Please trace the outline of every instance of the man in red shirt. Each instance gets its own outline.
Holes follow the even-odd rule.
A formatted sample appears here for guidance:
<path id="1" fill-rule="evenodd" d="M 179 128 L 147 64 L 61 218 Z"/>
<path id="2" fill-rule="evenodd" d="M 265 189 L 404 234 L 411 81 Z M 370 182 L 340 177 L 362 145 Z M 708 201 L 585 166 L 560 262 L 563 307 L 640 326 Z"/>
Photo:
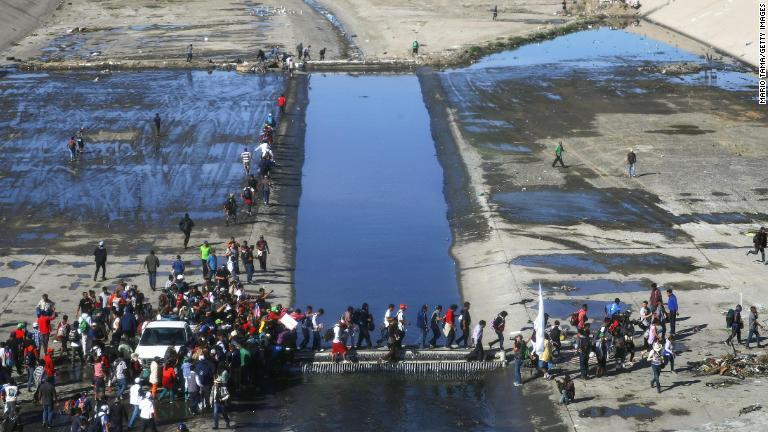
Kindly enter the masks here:
<path id="1" fill-rule="evenodd" d="M 284 94 L 281 94 L 277 102 L 278 102 L 278 106 L 281 114 L 286 112 L 285 111 L 286 101 L 286 96 L 285 98 Z"/>
<path id="2" fill-rule="evenodd" d="M 587 322 L 588 318 L 587 314 L 588 308 L 587 304 L 583 304 L 581 308 L 578 312 L 578 322 L 577 326 L 579 330 L 583 329 L 585 323 Z"/>
<path id="3" fill-rule="evenodd" d="M 652 313 L 655 313 L 659 305 L 662 301 L 662 295 L 656 283 L 651 283 L 651 291 L 650 298 L 649 302 Z"/>
<path id="4" fill-rule="evenodd" d="M 53 379 L 55 376 L 55 368 L 53 360 L 53 348 L 49 348 L 51 349 L 47 349 L 46 353 L 43 357 L 43 363 L 45 375 L 42 380 Z"/>
<path id="5" fill-rule="evenodd" d="M 51 323 L 57 316 L 56 312 L 52 316 L 40 315 L 38 318 L 38 323 L 39 331 L 41 335 L 41 343 L 40 352 L 43 353 L 47 351 L 49 339 L 51 331 Z"/>

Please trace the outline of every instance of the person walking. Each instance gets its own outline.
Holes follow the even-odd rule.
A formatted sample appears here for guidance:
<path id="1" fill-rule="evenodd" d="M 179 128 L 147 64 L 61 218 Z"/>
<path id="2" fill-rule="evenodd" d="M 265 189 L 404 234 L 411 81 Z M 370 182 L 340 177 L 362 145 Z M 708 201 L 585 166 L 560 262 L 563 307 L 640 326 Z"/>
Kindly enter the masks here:
<path id="1" fill-rule="evenodd" d="M 514 369 L 513 380 L 513 386 L 522 386 L 522 365 L 524 360 L 525 348 L 525 343 L 521 334 L 517 334 L 514 339 L 512 344 L 513 364 Z"/>
<path id="2" fill-rule="evenodd" d="M 418 41 L 416 40 L 415 39 L 412 43 L 412 55 L 414 56 L 418 55 L 418 53 L 420 45 Z"/>
<path id="3" fill-rule="evenodd" d="M 77 152 L 76 141 L 74 136 L 71 136 L 68 142 L 67 143 L 67 149 L 69 150 L 70 154 L 70 162 L 72 162 L 76 160 L 77 156 Z"/>
<path id="4" fill-rule="evenodd" d="M 208 274 L 208 278 L 213 279 L 215 278 L 215 274 L 218 269 L 218 258 L 215 249 L 211 248 L 209 252 L 207 261 L 207 265 L 209 269 Z"/>
<path id="5" fill-rule="evenodd" d="M 492 11 L 492 19 L 494 22 L 497 18 L 498 14 L 498 7 L 499 6 L 495 5 L 494 6 L 491 11 Z"/>
<path id="6" fill-rule="evenodd" d="M 483 331 L 487 323 L 483 320 L 480 320 L 473 330 L 472 335 L 472 341 L 474 348 L 467 359 L 471 359 L 469 360 L 485 361 L 485 356 L 484 352 L 482 339 L 483 335 Z"/>
<path id="7" fill-rule="evenodd" d="M 428 305 L 424 304 L 421 308 L 417 314 L 416 325 L 421 335 L 421 348 L 427 348 L 426 342 L 429 326 Z"/>
<path id="8" fill-rule="evenodd" d="M 310 53 L 311 45 L 306 46 L 308 47 L 304 47 L 303 52 L 303 60 L 306 61 L 310 61 L 311 59 Z"/>
<path id="9" fill-rule="evenodd" d="M 325 60 L 326 48 L 324 47 L 320 49 L 319 54 L 319 58 L 321 61 Z"/>
<path id="10" fill-rule="evenodd" d="M 660 388 L 660 384 L 661 368 L 663 364 L 662 351 L 662 346 L 659 342 L 655 342 L 652 347 L 647 356 L 647 360 L 651 365 L 652 373 L 651 388 L 656 387 L 659 394 L 661 392 Z"/>
<path id="11" fill-rule="evenodd" d="M 227 199 L 224 204 L 224 212 L 226 217 L 225 222 L 226 226 L 229 226 L 231 220 L 235 225 L 237 222 L 237 203 L 235 198 L 234 193 L 230 193 Z"/>
<path id="12" fill-rule="evenodd" d="M 149 282 L 149 286 L 153 292 L 156 290 L 157 270 L 160 266 L 160 262 L 158 258 L 155 254 L 155 250 L 151 250 L 148 256 L 146 256 L 143 266 L 147 270 L 148 274 Z"/>
<path id="13" fill-rule="evenodd" d="M 78 157 L 78 158 L 82 159 L 84 155 L 84 134 L 85 128 L 81 127 L 76 134 L 77 153 Z"/>
<path id="14" fill-rule="evenodd" d="M 444 328 L 443 330 L 446 335 L 446 340 L 445 347 L 450 349 L 453 348 L 453 345 L 455 337 L 455 316 L 458 305 L 452 304 L 448 309 L 444 317 Z"/>
<path id="15" fill-rule="evenodd" d="M 580 374 L 582 379 L 587 380 L 588 378 L 589 357 L 592 347 L 589 329 L 589 324 L 585 324 L 583 328 L 577 334 L 577 351 L 579 356 Z"/>
<path id="16" fill-rule="evenodd" d="M 255 271 L 254 264 L 254 254 L 255 246 L 251 245 L 247 247 L 245 252 L 241 253 L 241 257 L 244 263 L 246 271 L 246 283 L 250 284 L 253 283 L 253 275 Z"/>
<path id="17" fill-rule="evenodd" d="M 676 357 L 674 342 L 674 335 L 669 335 L 666 340 L 664 346 L 662 353 L 665 363 L 670 363 L 670 372 L 675 372 L 674 362 Z"/>
<path id="18" fill-rule="evenodd" d="M 761 255 L 761 261 L 765 263 L 765 249 L 768 244 L 768 235 L 764 227 L 760 227 L 757 233 L 753 236 L 753 240 L 754 250 L 747 251 L 746 255 L 755 254 L 756 256 L 759 251 Z"/>
<path id="19" fill-rule="evenodd" d="M 260 268 L 262 272 L 267 272 L 267 255 L 271 253 L 267 242 L 262 235 L 256 243 L 255 246 L 256 251 L 256 255 L 260 264 Z"/>
<path id="20" fill-rule="evenodd" d="M 497 339 L 489 343 L 489 347 L 491 347 L 495 344 L 498 343 L 501 351 L 504 351 L 504 337 L 503 333 L 505 328 L 505 320 L 508 314 L 506 311 L 501 311 L 492 322 L 492 327 L 497 336 Z"/>
<path id="21" fill-rule="evenodd" d="M 42 406 L 42 428 L 53 429 L 53 424 L 54 406 L 57 401 L 57 393 L 53 383 L 54 377 L 49 377 L 41 383 L 36 392 L 36 399 Z"/>
<path id="22" fill-rule="evenodd" d="M 433 336 L 430 341 L 429 348 L 435 348 L 441 332 L 440 322 L 445 320 L 442 315 L 442 305 L 437 305 L 431 315 L 429 323 Z"/>
<path id="23" fill-rule="evenodd" d="M 187 53 L 186 62 L 188 63 L 192 61 L 193 55 L 193 45 L 191 44 L 189 44 L 187 48 Z"/>
<path id="24" fill-rule="evenodd" d="M 259 181 L 258 186 L 262 196 L 262 201 L 265 206 L 270 206 L 270 197 L 272 184 L 271 180 L 267 174 L 264 174 Z"/>
<path id="25" fill-rule="evenodd" d="M 250 186 L 246 185 L 241 192 L 241 197 L 243 200 L 244 205 L 246 209 L 248 216 L 252 216 L 253 202 L 254 194 L 255 192 Z"/>
<path id="26" fill-rule="evenodd" d="M 208 265 L 209 256 L 212 249 L 207 240 L 200 246 L 200 254 L 203 278 L 208 278 L 209 274 L 212 270 Z"/>
<path id="27" fill-rule="evenodd" d="M 369 306 L 367 303 L 363 303 L 360 309 L 356 312 L 357 319 L 356 319 L 359 330 L 359 335 L 357 344 L 357 348 L 361 348 L 363 341 L 366 341 L 368 349 L 373 346 L 370 336 L 370 331 L 373 330 L 373 317 L 369 310 Z"/>
<path id="28" fill-rule="evenodd" d="M 760 338 L 759 329 L 765 328 L 758 320 L 758 314 L 757 310 L 755 306 L 750 306 L 750 312 L 748 316 L 748 326 L 749 330 L 747 339 L 746 346 L 749 350 L 752 339 L 752 337 L 755 336 L 757 348 L 761 348 L 760 342 Z"/>
<path id="29" fill-rule="evenodd" d="M 738 344 L 741 344 L 741 330 L 743 327 L 743 323 L 741 315 L 742 308 L 741 305 L 737 305 L 734 310 L 733 318 L 730 324 L 731 333 L 727 339 L 726 339 L 725 343 L 732 346 L 732 339 L 736 336 Z"/>
<path id="30" fill-rule="evenodd" d="M 666 289 L 667 297 L 667 312 L 666 317 L 668 322 L 670 326 L 670 334 L 674 335 L 676 331 L 676 322 L 678 315 L 679 311 L 679 307 L 676 295 L 674 294 L 672 289 Z"/>
<path id="31" fill-rule="evenodd" d="M 562 156 L 565 151 L 564 148 L 562 141 L 559 141 L 554 152 L 555 156 L 556 156 L 555 159 L 552 164 L 552 167 L 555 167 L 558 162 L 560 163 L 561 167 L 565 168 L 566 166 L 564 163 Z"/>
<path id="32" fill-rule="evenodd" d="M 178 225 L 180 230 L 184 233 L 184 249 L 187 249 L 192 229 L 194 226 L 194 222 L 190 217 L 188 213 L 185 213 L 184 217 L 180 220 Z"/>
<path id="33" fill-rule="evenodd" d="M 93 254 L 95 262 L 95 270 L 93 280 L 96 281 L 97 275 L 100 268 L 102 272 L 101 281 L 106 280 L 105 274 L 106 270 L 107 256 L 107 250 L 104 245 L 104 241 L 99 241 L 97 248 L 94 250 Z"/>
<path id="34" fill-rule="evenodd" d="M 296 51 L 298 59 L 300 60 L 302 57 L 304 49 L 303 42 L 299 42 L 296 47 Z"/>
<path id="35" fill-rule="evenodd" d="M 185 265 L 183 260 L 182 260 L 180 255 L 176 255 L 175 259 L 171 265 L 173 278 L 176 279 L 180 276 L 183 276 L 185 272 Z"/>
<path id="36" fill-rule="evenodd" d="M 159 113 L 156 113 L 154 118 L 153 120 L 155 128 L 155 133 L 156 137 L 159 137 L 160 135 L 161 123 L 161 119 Z"/>
<path id="37" fill-rule="evenodd" d="M 463 341 L 463 348 L 468 348 L 469 339 L 473 331 L 471 328 L 470 302 L 464 302 L 459 317 L 459 326 L 462 331 L 462 335 L 456 340 L 456 344 L 461 346 Z"/>
<path id="38" fill-rule="evenodd" d="M 278 107 L 281 114 L 285 114 L 286 104 L 287 100 L 284 94 L 282 94 L 278 97 L 277 101 Z"/>
<path id="39" fill-rule="evenodd" d="M 627 156 L 628 172 L 630 178 L 635 177 L 637 177 L 636 170 L 636 166 L 637 158 L 636 153 L 632 150 L 634 149 L 630 148 Z"/>
<path id="40" fill-rule="evenodd" d="M 219 421 L 219 416 L 222 416 L 226 423 L 226 427 L 230 429 L 230 419 L 227 413 L 226 406 L 230 397 L 228 389 L 229 372 L 225 369 L 223 369 L 219 375 L 214 381 L 211 397 L 213 408 L 213 429 L 218 429 Z"/>
<path id="41" fill-rule="evenodd" d="M 148 429 L 154 432 L 157 432 L 156 419 L 156 413 L 153 401 L 153 397 L 152 394 L 146 393 L 144 397 L 141 399 L 139 404 L 140 414 L 139 414 L 142 421 L 142 432 L 144 432 Z"/>
<path id="42" fill-rule="evenodd" d="M 136 377 L 133 384 L 129 390 L 129 404 L 132 406 L 133 410 L 128 423 L 128 429 L 132 429 L 138 417 L 140 412 L 141 391 L 141 378 Z"/>
<path id="43" fill-rule="evenodd" d="M 248 150 L 248 148 L 244 148 L 243 152 L 240 155 L 240 160 L 244 170 L 246 177 L 250 174 L 251 167 L 252 155 Z"/>

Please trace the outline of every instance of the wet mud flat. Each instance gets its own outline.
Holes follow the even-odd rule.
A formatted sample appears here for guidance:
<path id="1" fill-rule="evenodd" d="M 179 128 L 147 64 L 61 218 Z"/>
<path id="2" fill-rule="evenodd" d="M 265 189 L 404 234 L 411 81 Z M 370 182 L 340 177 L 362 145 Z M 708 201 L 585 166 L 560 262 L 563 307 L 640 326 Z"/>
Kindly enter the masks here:
<path id="1" fill-rule="evenodd" d="M 468 173 L 462 182 L 445 182 L 450 212 L 462 208 L 461 216 L 450 219 L 456 242 L 451 251 L 456 257 L 464 297 L 483 310 L 511 309 L 508 328 L 530 328 L 529 322 L 537 313 L 533 300 L 540 281 L 545 289 L 545 311 L 561 321 L 585 302 L 593 318 L 601 321 L 603 307 L 617 297 L 636 313 L 652 282 L 675 289 L 685 308 L 678 325 L 679 338 L 687 346 L 683 357 L 690 359 L 724 349 L 712 343 L 724 340 L 721 309 L 744 298 L 744 303 L 763 305 L 758 287 L 766 267 L 743 255 L 754 231 L 765 219 L 761 181 L 752 173 L 765 163 L 761 138 L 768 130 L 768 118 L 754 100 L 755 77 L 727 64 L 707 64 L 704 59 L 656 41 L 622 31 L 603 28 L 585 31 L 488 57 L 469 67 L 437 73 L 427 93 L 428 105 L 443 106 L 442 111 L 429 113 L 448 118 L 449 137 L 433 129 L 441 155 L 453 143 L 461 158 L 454 171 Z M 638 389 L 634 403 L 649 410 L 617 405 L 611 389 L 621 386 L 635 387 L 651 373 L 638 364 L 631 373 L 616 374 L 610 369 L 608 378 L 577 384 L 577 392 L 586 398 L 560 412 L 571 427 L 605 430 L 619 426 L 631 429 L 672 429 L 700 424 L 700 418 L 723 418 L 739 415 L 738 402 L 687 410 L 691 402 L 712 400 L 703 382 L 680 372 L 662 376 L 664 400 L 675 400 L 668 405 L 655 404 L 655 395 Z M 677 76 L 653 73 L 654 68 L 683 62 L 702 64 L 702 72 Z M 638 154 L 637 178 L 628 178 L 625 160 L 630 147 Z M 552 168 L 554 148 L 562 140 L 566 168 Z M 477 230 L 483 218 L 491 230 Z M 573 373 L 576 368 L 568 363 L 561 370 Z"/>
<path id="2" fill-rule="evenodd" d="M 246 76 L 223 72 L 175 71 L 171 70 L 106 74 L 82 72 L 41 74 L 11 73 L 0 79 L 1 104 L 0 125 L 4 147 L 0 172 L 0 208 L 4 215 L 3 234 L 17 246 L 62 244 L 71 229 L 87 231 L 96 238 L 107 233 L 174 230 L 176 221 L 186 212 L 202 224 L 221 217 L 221 206 L 228 192 L 239 193 L 244 175 L 237 159 L 245 147 L 254 148 L 259 126 L 275 108 L 275 100 L 286 84 L 280 75 Z M 85 128 L 85 153 L 81 160 L 70 162 L 66 142 L 81 127 Z M 155 137 L 152 119 L 156 112 L 162 117 L 160 137 Z"/>

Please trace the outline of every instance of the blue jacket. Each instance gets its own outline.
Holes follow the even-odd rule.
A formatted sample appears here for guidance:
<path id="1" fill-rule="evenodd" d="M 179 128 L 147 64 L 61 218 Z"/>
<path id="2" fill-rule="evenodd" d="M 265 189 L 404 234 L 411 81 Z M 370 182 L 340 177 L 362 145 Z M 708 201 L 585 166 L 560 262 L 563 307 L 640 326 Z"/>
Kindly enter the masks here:
<path id="1" fill-rule="evenodd" d="M 174 261 L 173 260 L 172 266 L 174 273 L 178 275 L 179 274 L 183 274 L 185 269 L 185 266 L 183 261 L 178 259 Z"/>
<path id="2" fill-rule="evenodd" d="M 135 335 L 137 327 L 137 323 L 134 314 L 126 311 L 120 321 L 120 326 L 121 330 L 124 335 Z"/>
<path id="3" fill-rule="evenodd" d="M 678 310 L 678 304 L 676 296 L 672 293 L 668 298 L 668 303 L 667 301 L 668 306 L 668 310 L 671 312 L 675 312 L 675 314 Z"/>

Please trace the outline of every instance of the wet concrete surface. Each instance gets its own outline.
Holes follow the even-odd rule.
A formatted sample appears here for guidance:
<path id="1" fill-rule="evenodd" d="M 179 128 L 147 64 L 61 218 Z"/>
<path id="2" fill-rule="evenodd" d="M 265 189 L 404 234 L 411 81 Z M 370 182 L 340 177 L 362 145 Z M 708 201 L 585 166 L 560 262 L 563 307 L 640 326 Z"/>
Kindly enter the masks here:
<path id="1" fill-rule="evenodd" d="M 630 275 L 634 273 L 662 273 L 666 272 L 685 273 L 690 273 L 698 268 L 691 258 L 667 255 L 659 253 L 623 254 L 592 254 L 558 254 L 521 256 L 512 260 L 512 264 L 520 266 L 545 268 L 566 274 L 604 274 L 614 272 L 625 275 Z"/>
<path id="2" fill-rule="evenodd" d="M 13 73 L 0 80 L 0 128 L 4 145 L 0 175 L 0 208 L 5 218 L 1 231 L 16 247 L 62 245 L 64 228 L 75 222 L 95 236 L 136 229 L 175 230 L 178 219 L 186 212 L 201 223 L 218 218 L 227 193 L 239 191 L 243 177 L 238 158 L 244 147 L 254 148 L 256 127 L 273 108 L 284 83 L 280 75 L 254 76 L 223 72 L 170 71 L 159 71 L 105 74 L 83 72 L 42 74 Z M 82 160 L 70 163 L 66 142 L 81 126 L 86 129 L 86 153 Z M 151 121 L 156 112 L 162 116 L 161 137 L 154 138 Z"/>
<path id="3" fill-rule="evenodd" d="M 307 305 L 325 308 L 327 327 L 349 306 L 359 307 L 362 302 L 369 302 L 378 329 L 387 305 L 404 303 L 409 306 L 408 315 L 412 321 L 421 304 L 442 304 L 446 307 L 459 301 L 453 262 L 448 252 L 452 237 L 446 219 L 447 207 L 442 192 L 443 176 L 429 128 L 429 118 L 422 101 L 417 77 L 395 75 L 363 76 L 314 74 L 310 80 L 310 102 L 307 112 L 306 160 L 303 169 L 303 187 L 299 210 L 296 275 L 296 307 L 303 308 Z M 415 340 L 417 329 L 412 325 L 407 339 Z"/>
<path id="4" fill-rule="evenodd" d="M 474 196 L 493 233 L 485 238 L 459 237 L 454 249 L 464 294 L 483 310 L 496 310 L 503 303 L 511 312 L 506 327 L 527 334 L 536 311 L 535 292 L 541 279 L 545 289 L 545 311 L 554 318 L 564 319 L 586 302 L 592 318 L 603 319 L 603 306 L 616 297 L 635 312 L 647 297 L 650 281 L 675 290 L 684 303 L 684 319 L 677 322 L 688 360 L 726 351 L 719 345 L 725 336 L 721 326 L 723 305 L 738 301 L 740 292 L 747 304 L 762 304 L 760 287 L 765 268 L 744 257 L 753 233 L 766 217 L 763 202 L 765 189 L 755 172 L 765 165 L 763 144 L 768 118 L 754 101 L 755 76 L 730 66 L 712 63 L 674 47 L 619 30 L 597 29 L 576 33 L 485 58 L 466 69 L 447 70 L 438 75 L 445 93 L 435 92 L 432 99 L 448 106 L 440 115 L 447 116 L 471 182 L 460 192 L 448 185 L 446 196 Z M 577 430 L 674 430 L 698 425 L 705 418 L 736 416 L 739 403 L 712 403 L 711 391 L 688 376 L 663 373 L 663 405 L 654 406 L 659 397 L 644 383 L 650 372 L 642 365 L 629 372 L 577 384 L 578 402 L 560 410 L 566 422 Z M 680 76 L 659 74 L 666 65 L 689 61 L 705 68 L 704 72 Z M 638 178 L 628 178 L 625 162 L 629 146 L 638 154 Z M 552 168 L 553 150 L 562 139 L 566 168 Z M 615 388 L 631 389 L 633 399 L 617 402 Z M 576 366 L 563 364 L 563 372 L 578 373 Z M 454 233 L 468 229 L 457 219 Z"/>

